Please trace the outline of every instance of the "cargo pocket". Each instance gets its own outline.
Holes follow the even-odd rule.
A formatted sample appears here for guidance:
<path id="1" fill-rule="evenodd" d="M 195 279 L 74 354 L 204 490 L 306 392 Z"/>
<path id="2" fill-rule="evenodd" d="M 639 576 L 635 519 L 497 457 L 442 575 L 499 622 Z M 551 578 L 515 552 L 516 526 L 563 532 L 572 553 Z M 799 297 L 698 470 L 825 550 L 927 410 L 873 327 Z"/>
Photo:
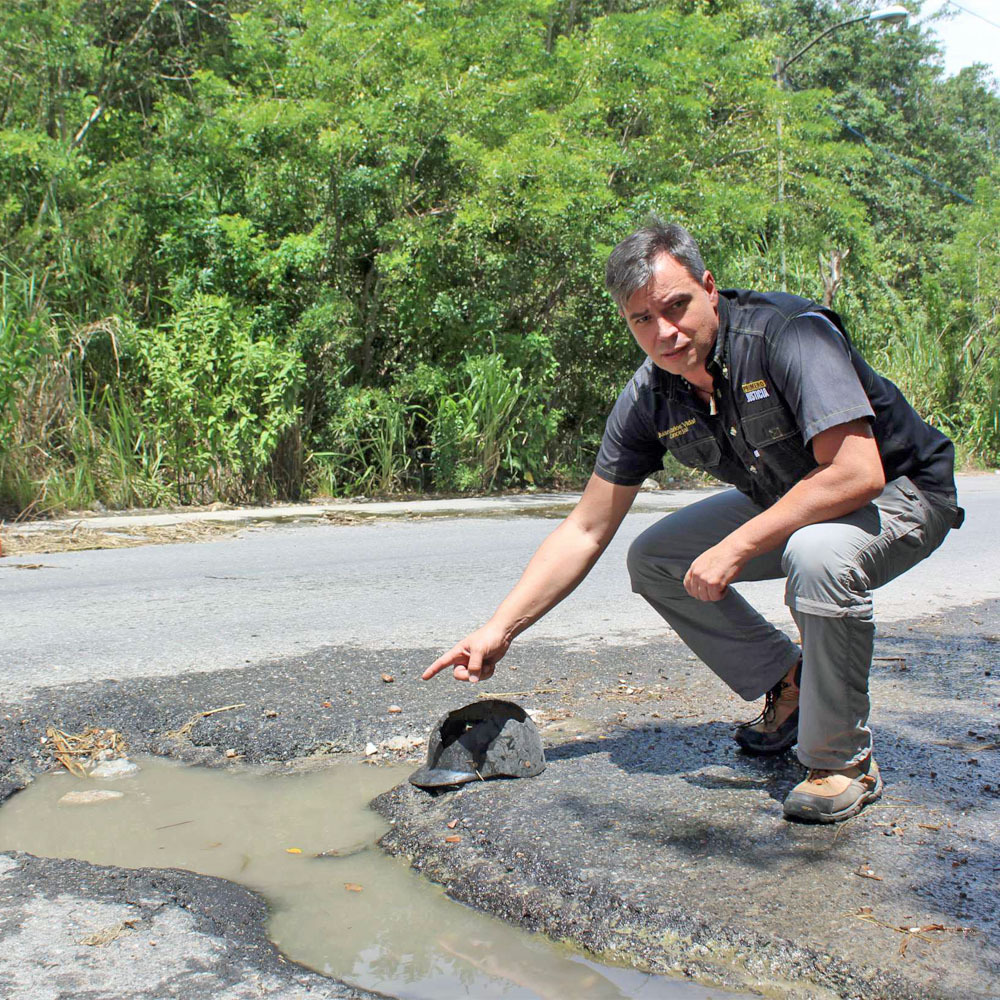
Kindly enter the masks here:
<path id="1" fill-rule="evenodd" d="M 794 419 L 780 406 L 770 410 L 743 416 L 741 420 L 741 427 L 746 441 L 754 451 L 755 459 L 777 479 L 787 487 L 801 479 L 817 466 L 811 452 L 802 442 L 801 431 Z"/>
<path id="2" fill-rule="evenodd" d="M 927 524 L 931 511 L 929 506 L 906 476 L 887 483 L 881 495 L 873 501 L 879 512 L 882 527 L 880 537 L 884 536 L 889 541 L 900 541 L 904 544 L 915 547 L 924 544 Z"/>
<path id="3" fill-rule="evenodd" d="M 882 586 L 914 566 L 928 556 L 940 545 L 952 524 L 948 511 L 930 504 L 907 477 L 902 477 L 887 484 L 882 493 L 874 502 L 879 514 L 880 526 L 879 534 L 860 550 L 857 557 L 858 570 L 868 590 Z"/>
<path id="4" fill-rule="evenodd" d="M 686 442 L 682 445 L 670 445 L 670 451 L 676 459 L 686 466 L 699 469 L 710 470 L 716 469 L 720 464 L 722 455 L 720 446 L 714 437 L 705 437 L 694 441 Z"/>

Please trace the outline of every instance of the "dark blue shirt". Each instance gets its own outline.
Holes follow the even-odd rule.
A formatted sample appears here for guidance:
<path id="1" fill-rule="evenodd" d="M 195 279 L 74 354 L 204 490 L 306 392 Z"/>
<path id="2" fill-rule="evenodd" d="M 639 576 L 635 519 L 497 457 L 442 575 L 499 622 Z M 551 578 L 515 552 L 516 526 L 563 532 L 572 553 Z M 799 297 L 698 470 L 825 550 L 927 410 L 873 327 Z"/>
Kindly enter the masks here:
<path id="1" fill-rule="evenodd" d="M 823 430 L 861 418 L 870 419 L 887 481 L 907 475 L 922 491 L 954 499 L 954 449 L 948 437 L 924 422 L 894 384 L 874 371 L 851 345 L 838 315 L 814 302 L 787 294 L 731 290 L 719 292 L 719 333 L 706 367 L 715 381 L 711 407 L 701 402 L 685 379 L 659 369 L 647 358 L 621 393 L 609 417 L 595 466 L 596 475 L 618 485 L 635 485 L 660 468 L 668 451 L 682 464 L 705 471 L 741 490 L 764 508 L 771 505 L 817 465 L 808 443 Z"/>

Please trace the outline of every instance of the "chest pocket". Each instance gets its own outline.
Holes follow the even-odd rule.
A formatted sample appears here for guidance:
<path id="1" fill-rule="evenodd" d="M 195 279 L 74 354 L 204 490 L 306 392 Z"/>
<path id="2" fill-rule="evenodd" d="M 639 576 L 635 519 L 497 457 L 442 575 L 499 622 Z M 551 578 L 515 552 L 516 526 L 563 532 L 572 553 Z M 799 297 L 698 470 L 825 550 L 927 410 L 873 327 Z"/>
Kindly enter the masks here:
<path id="1" fill-rule="evenodd" d="M 722 457 L 720 445 L 713 436 L 707 436 L 692 441 L 672 442 L 668 444 L 668 449 L 678 461 L 689 467 L 707 470 L 712 470 L 718 467 Z"/>
<path id="2" fill-rule="evenodd" d="M 766 411 L 743 416 L 740 422 L 746 442 L 757 452 L 756 458 L 759 463 L 786 490 L 817 466 L 810 449 L 803 444 L 799 427 L 783 407 L 779 406 Z"/>

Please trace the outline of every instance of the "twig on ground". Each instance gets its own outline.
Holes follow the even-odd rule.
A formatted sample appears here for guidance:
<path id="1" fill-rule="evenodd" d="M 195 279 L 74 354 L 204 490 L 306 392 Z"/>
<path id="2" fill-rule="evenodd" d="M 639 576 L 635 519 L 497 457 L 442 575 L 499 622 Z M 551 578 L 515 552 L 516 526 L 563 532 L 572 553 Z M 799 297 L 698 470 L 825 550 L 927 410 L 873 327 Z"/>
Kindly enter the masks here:
<path id="1" fill-rule="evenodd" d="M 923 935 L 931 932 L 968 934 L 975 932 L 974 928 L 955 926 L 948 926 L 937 923 L 918 926 L 895 925 L 878 919 L 871 912 L 859 911 L 853 915 L 878 926 L 903 934 L 899 948 L 899 955 L 905 956 L 909 943 L 914 939 L 918 939 L 927 943 L 935 943 L 933 939 Z"/>
<path id="2" fill-rule="evenodd" d="M 521 697 L 544 694 L 556 693 L 556 689 L 546 688 L 541 688 L 530 690 L 501 692 L 491 691 L 481 691 L 476 694 L 480 698 L 492 698 Z"/>
<path id="3" fill-rule="evenodd" d="M 240 703 L 197 713 L 176 730 L 168 731 L 165 735 L 170 738 L 177 739 L 189 735 L 195 724 L 202 719 L 218 713 L 230 711 L 246 707 L 246 703 Z"/>

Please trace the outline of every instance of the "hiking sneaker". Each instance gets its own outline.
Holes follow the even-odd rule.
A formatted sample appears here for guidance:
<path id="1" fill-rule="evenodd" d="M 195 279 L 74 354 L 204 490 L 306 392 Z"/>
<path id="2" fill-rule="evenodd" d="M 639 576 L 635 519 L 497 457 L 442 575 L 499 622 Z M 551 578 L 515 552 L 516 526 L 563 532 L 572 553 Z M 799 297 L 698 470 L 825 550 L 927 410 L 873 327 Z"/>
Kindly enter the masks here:
<path id="1" fill-rule="evenodd" d="M 858 813 L 866 804 L 880 798 L 883 787 L 878 767 L 870 754 L 863 762 L 850 768 L 839 770 L 811 769 L 804 780 L 794 787 L 783 802 L 784 816 L 810 822 L 830 823 L 844 820 Z"/>
<path id="2" fill-rule="evenodd" d="M 734 739 L 746 752 L 754 754 L 772 754 L 781 752 L 793 746 L 797 740 L 799 713 L 799 685 L 801 677 L 802 662 L 800 658 L 790 677 L 786 676 L 766 693 L 764 709 L 758 717 L 739 726 L 734 735 Z"/>

